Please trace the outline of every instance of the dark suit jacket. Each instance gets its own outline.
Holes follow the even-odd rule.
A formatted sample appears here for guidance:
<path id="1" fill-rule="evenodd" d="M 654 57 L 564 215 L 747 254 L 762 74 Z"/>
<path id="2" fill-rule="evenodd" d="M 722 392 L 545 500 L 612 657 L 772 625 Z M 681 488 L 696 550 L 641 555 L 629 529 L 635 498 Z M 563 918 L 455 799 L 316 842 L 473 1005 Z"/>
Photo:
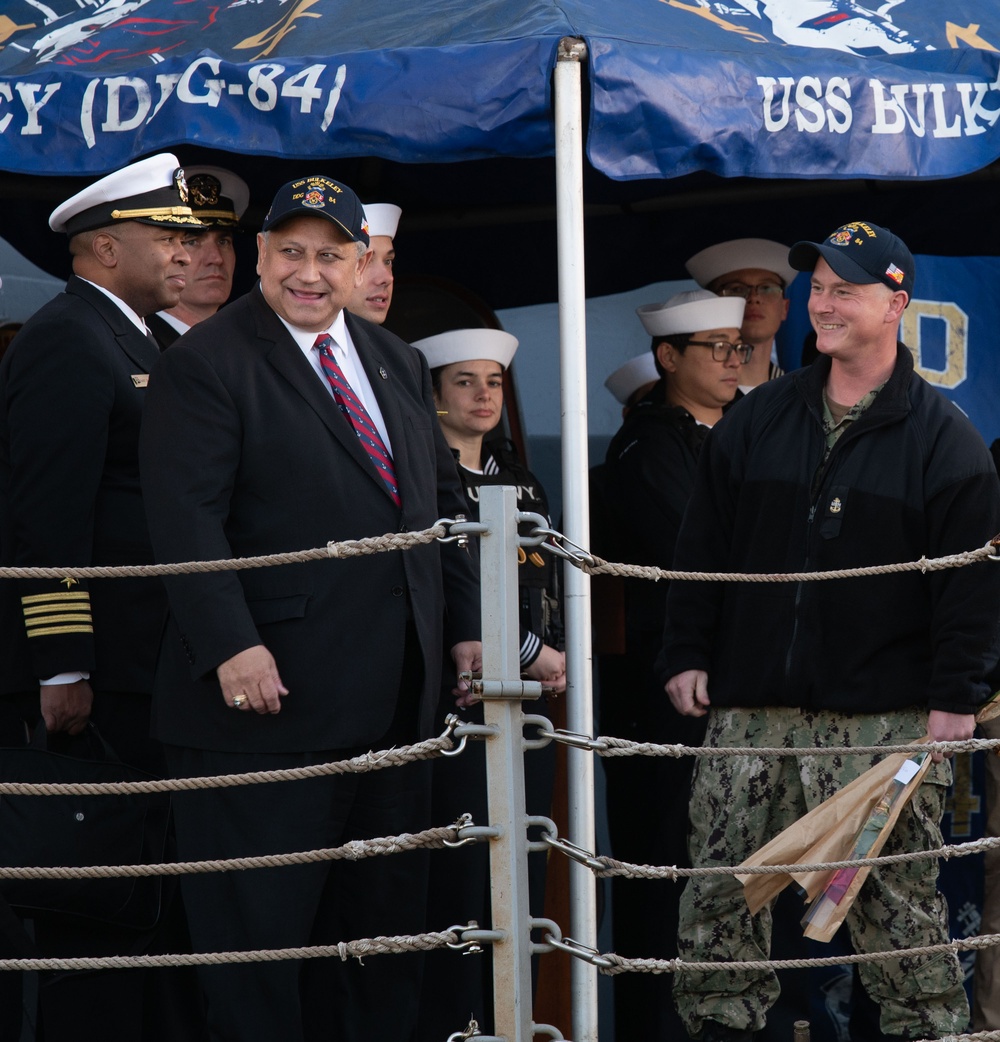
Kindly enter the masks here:
<path id="1" fill-rule="evenodd" d="M 256 289 L 190 330 L 163 354 L 152 377 L 140 448 L 143 482 L 155 552 L 160 561 L 210 560 L 315 548 L 331 541 L 422 529 L 465 508 L 453 461 L 439 430 L 427 367 L 420 354 L 391 333 L 348 314 L 348 326 L 386 422 L 404 506 L 397 508 L 350 426 L 288 332 Z M 153 732 L 163 741 L 197 748 L 283 752 L 366 746 L 385 733 L 396 709 L 407 620 L 413 619 L 424 661 L 420 722 L 428 732 L 438 691 L 441 648 L 479 635 L 478 585 L 470 555 L 453 545 L 435 544 L 401 552 L 168 579 L 171 614 L 157 677 Z M 237 653 L 259 643 L 269 648 L 289 693 L 279 714 L 263 716 L 226 707 L 219 692 L 215 667 Z"/>
<path id="2" fill-rule="evenodd" d="M 71 277 L 64 292 L 44 306 L 26 323 L 0 365 L 0 554 L 5 565 L 72 566 L 152 563 L 152 554 L 140 492 L 137 451 L 146 376 L 160 355 L 110 298 L 82 279 Z M 0 694 L 37 689 L 37 680 L 68 671 L 89 670 L 95 690 L 151 692 L 155 659 L 166 615 L 166 598 L 159 579 L 113 579 L 85 581 L 38 580 L 0 583 Z M 25 619 L 35 623 L 40 635 L 26 637 Z"/>

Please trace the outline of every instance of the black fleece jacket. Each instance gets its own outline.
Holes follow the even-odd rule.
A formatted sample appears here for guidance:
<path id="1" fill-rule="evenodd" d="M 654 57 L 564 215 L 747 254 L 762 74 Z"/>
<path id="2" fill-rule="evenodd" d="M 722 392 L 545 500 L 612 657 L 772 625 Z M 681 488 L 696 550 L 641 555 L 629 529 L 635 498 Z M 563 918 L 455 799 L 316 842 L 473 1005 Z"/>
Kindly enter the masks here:
<path id="1" fill-rule="evenodd" d="M 702 451 L 696 485 L 678 539 L 674 567 L 685 570 L 782 573 L 844 569 L 939 557 L 981 547 L 1000 531 L 1000 482 L 985 444 L 965 416 L 914 372 L 911 353 L 900 343 L 894 371 L 870 407 L 842 434 L 825 463 L 821 397 L 831 363 L 827 359 L 754 389 L 712 430 Z M 947 570 L 793 582 L 672 582 L 663 648 L 657 666 L 663 680 L 688 669 L 706 669 L 713 706 L 784 706 L 870 713 L 914 707 L 971 713 L 990 693 L 984 676 L 997 664 L 1000 611 L 1000 567 L 988 561 Z"/>

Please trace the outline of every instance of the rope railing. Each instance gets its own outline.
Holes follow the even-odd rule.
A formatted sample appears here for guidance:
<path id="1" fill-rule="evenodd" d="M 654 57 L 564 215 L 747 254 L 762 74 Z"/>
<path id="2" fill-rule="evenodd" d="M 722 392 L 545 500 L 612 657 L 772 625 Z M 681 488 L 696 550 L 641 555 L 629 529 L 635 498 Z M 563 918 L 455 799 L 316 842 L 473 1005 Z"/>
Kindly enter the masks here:
<path id="1" fill-rule="evenodd" d="M 376 856 L 386 856 L 422 849 L 439 849 L 488 838 L 489 829 L 471 829 L 471 816 L 466 820 L 413 833 L 351 841 L 341 846 L 289 853 L 249 856 L 217 860 L 168 862 L 136 865 L 59 867 L 0 867 L 0 880 L 15 879 L 98 879 L 130 877 L 174 876 L 282 867 L 331 861 L 357 861 Z"/>
<path id="2" fill-rule="evenodd" d="M 412 549 L 447 537 L 451 519 L 441 519 L 433 526 L 419 532 L 399 532 L 353 540 L 331 541 L 324 547 L 242 558 L 144 565 L 43 567 L 0 567 L 0 579 L 100 579 L 149 577 L 242 570 L 329 559 L 345 559 L 377 553 Z"/>
<path id="3" fill-rule="evenodd" d="M 153 968 L 270 962 L 301 959 L 340 958 L 342 962 L 352 958 L 360 960 L 373 955 L 425 952 L 450 947 L 463 947 L 462 936 L 463 927 L 453 927 L 449 930 L 411 935 L 381 936 L 323 945 L 280 949 L 156 955 L 57 958 L 20 958 L 0 959 L 0 971 L 57 971 Z"/>
<path id="4" fill-rule="evenodd" d="M 127 969 L 260 962 L 316 958 L 362 959 L 368 956 L 467 947 L 461 926 L 446 931 L 368 938 L 328 945 L 272 950 L 88 958 L 0 959 L 0 971 Z M 298 780 L 338 774 L 368 772 L 459 752 L 453 739 L 462 733 L 453 721 L 441 736 L 401 748 L 373 751 L 345 760 L 280 771 L 113 783 L 0 783 L 0 795 L 50 796 L 169 792 Z M 101 579 L 233 571 L 412 549 L 438 541 L 462 540 L 463 523 L 443 518 L 426 530 L 335 542 L 308 550 L 233 559 L 150 565 L 0 568 L 0 579 Z M 356 859 L 456 845 L 467 822 L 446 826 L 310 851 L 214 861 L 73 868 L 0 868 L 0 879 L 174 875 L 277 867 L 325 860 Z M 1000 559 L 1000 535 L 981 548 L 942 557 L 823 572 L 776 573 L 688 572 L 605 561 L 572 544 L 560 533 L 537 529 L 547 540 L 540 545 L 591 575 L 611 575 L 652 580 L 752 582 L 796 582 L 851 578 L 919 571 L 923 574 Z M 927 947 L 814 959 L 697 963 L 680 960 L 635 959 L 583 949 L 569 938 L 548 937 L 542 948 L 561 949 L 593 962 L 603 974 L 766 969 L 776 970 L 831 966 L 980 950 L 1000 945 L 1000 935 L 984 935 Z M 976 740 L 867 747 L 785 748 L 711 748 L 632 742 L 608 736 L 591 737 L 542 731 L 543 736 L 591 750 L 602 756 L 795 756 L 874 755 L 925 750 L 950 753 L 1000 749 L 1000 740 Z M 820 871 L 931 858 L 964 857 L 1000 845 L 1000 839 L 988 839 L 927 851 L 813 865 L 728 866 L 700 869 L 636 865 L 589 854 L 557 839 L 551 844 L 588 864 L 596 875 L 680 879 L 699 874 L 758 874 Z M 958 1042 L 1000 1042 L 999 1031 L 951 1036 Z M 486 827 L 474 839 L 490 838 Z"/>
<path id="5" fill-rule="evenodd" d="M 447 542 L 466 539 L 478 527 L 465 521 L 441 518 L 433 526 L 418 532 L 398 532 L 352 540 L 330 541 L 324 547 L 239 558 L 140 565 L 90 566 L 0 566 L 0 579 L 101 579 L 150 577 L 243 570 L 330 559 L 346 559 L 378 553 L 407 550 L 438 541 Z M 590 575 L 612 575 L 653 580 L 725 581 L 761 583 L 819 581 L 918 571 L 924 573 L 966 566 L 987 561 L 1000 561 L 1000 534 L 980 548 L 937 558 L 922 557 L 918 560 L 827 571 L 779 573 L 710 572 L 677 570 L 607 561 L 579 547 L 562 534 L 551 529 L 536 527 L 528 538 L 547 551 L 568 561 Z M 540 536 L 547 537 L 547 541 L 534 542 Z"/>
<path id="6" fill-rule="evenodd" d="M 294 768 L 221 775 L 211 775 L 169 779 L 149 779 L 140 781 L 91 783 L 85 782 L 43 783 L 0 782 L 0 796 L 30 796 L 113 795 L 175 792 L 311 779 L 326 776 L 372 772 L 457 752 L 452 736 L 456 728 L 450 724 L 441 736 L 406 746 L 367 752 L 348 759 Z"/>
<path id="7" fill-rule="evenodd" d="M 868 746 L 712 747 L 637 742 L 608 736 L 590 737 L 563 731 L 545 732 L 545 735 L 559 742 L 579 748 L 587 748 L 601 756 L 610 758 L 635 755 L 676 758 L 689 756 L 699 758 L 717 758 L 731 756 L 754 757 L 842 756 L 849 755 L 869 756 L 928 751 L 947 753 L 955 753 L 1000 750 L 1000 739 L 969 739 L 935 742 L 926 741 L 901 744 Z"/>
<path id="8" fill-rule="evenodd" d="M 611 953 L 601 953 L 568 937 L 549 935 L 545 940 L 551 947 L 593 965 L 604 975 L 613 976 L 626 972 L 636 972 L 656 974 L 681 973 L 685 971 L 715 972 L 721 970 L 736 972 L 766 969 L 801 969 L 835 967 L 871 962 L 896 960 L 913 955 L 931 955 L 984 949 L 1000 946 L 1000 933 L 949 942 L 945 944 L 903 950 L 796 960 L 773 960 L 713 962 L 687 962 L 682 959 L 630 959 Z M 1000 1029 L 945 1035 L 936 1042 L 1000 1042 Z M 935 1042 L 925 1039 L 917 1042 Z"/>
<path id="9" fill-rule="evenodd" d="M 799 863 L 735 866 L 708 866 L 700 868 L 641 865 L 589 852 L 550 833 L 543 835 L 543 841 L 551 848 L 590 868 L 597 878 L 619 877 L 641 879 L 660 879 L 672 881 L 707 876 L 782 875 L 835 871 L 850 868 L 886 866 L 924 860 L 948 860 L 981 854 L 989 850 L 1000 848 L 1000 837 L 989 837 L 922 851 L 915 851 L 873 857 L 811 863 Z"/>
<path id="10" fill-rule="evenodd" d="M 846 954 L 805 959 L 761 960 L 710 962 L 686 961 L 682 959 L 633 959 L 620 956 L 614 953 L 602 954 L 590 959 L 604 974 L 613 975 L 624 972 L 665 973 L 699 972 L 708 973 L 720 971 L 735 972 L 823 968 L 900 960 L 912 957 L 930 957 L 943 954 L 955 954 L 1000 946 L 1000 933 L 951 940 L 941 944 L 886 951 Z"/>
<path id="11" fill-rule="evenodd" d="M 722 581 L 760 583 L 822 581 L 876 576 L 917 571 L 925 573 L 967 566 L 985 561 L 1000 561 L 1000 535 L 980 548 L 937 558 L 922 557 L 914 561 L 835 570 L 783 573 L 708 572 L 686 571 L 623 563 L 612 563 L 591 554 L 574 561 L 585 573 L 592 575 L 607 575 L 654 580 Z"/>

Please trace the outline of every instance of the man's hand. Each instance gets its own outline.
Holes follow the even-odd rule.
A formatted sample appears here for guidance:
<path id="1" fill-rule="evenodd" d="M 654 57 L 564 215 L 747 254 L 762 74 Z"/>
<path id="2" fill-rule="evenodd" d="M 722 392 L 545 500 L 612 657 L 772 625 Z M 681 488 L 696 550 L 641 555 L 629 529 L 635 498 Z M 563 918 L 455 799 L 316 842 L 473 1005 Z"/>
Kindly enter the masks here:
<path id="1" fill-rule="evenodd" d="M 938 710 L 931 710 L 928 715 L 927 730 L 931 742 L 964 741 L 972 738 L 976 724 L 974 714 L 964 714 L 954 713 Z M 943 759 L 952 757 L 953 752 L 933 752 L 932 761 L 937 764 Z"/>
<path id="2" fill-rule="evenodd" d="M 456 667 L 456 674 L 459 675 L 463 672 L 482 672 L 482 643 L 478 641 L 463 641 L 451 647 L 451 655 Z M 458 679 L 456 687 L 451 691 L 456 697 L 456 705 L 462 707 L 470 705 L 477 701 L 476 697 L 472 695 L 469 682 Z"/>
<path id="3" fill-rule="evenodd" d="M 281 680 L 273 657 L 265 646 L 259 645 L 246 649 L 217 666 L 217 673 L 226 705 L 242 709 L 251 709 L 260 714 L 277 714 L 281 708 L 281 698 L 289 693 Z"/>
<path id="4" fill-rule="evenodd" d="M 664 687 L 675 709 L 683 715 L 698 717 L 706 715 L 710 702 L 707 687 L 708 673 L 702 670 L 688 670 L 670 678 Z"/>
<path id="5" fill-rule="evenodd" d="M 565 653 L 543 644 L 540 652 L 536 659 L 525 669 L 524 674 L 527 678 L 541 682 L 545 690 L 557 693 L 564 693 L 566 686 L 565 665 Z"/>
<path id="6" fill-rule="evenodd" d="M 64 731 L 71 735 L 77 735 L 86 727 L 92 710 L 93 692 L 88 680 L 80 680 L 70 684 L 40 685 L 40 709 L 48 732 Z"/>

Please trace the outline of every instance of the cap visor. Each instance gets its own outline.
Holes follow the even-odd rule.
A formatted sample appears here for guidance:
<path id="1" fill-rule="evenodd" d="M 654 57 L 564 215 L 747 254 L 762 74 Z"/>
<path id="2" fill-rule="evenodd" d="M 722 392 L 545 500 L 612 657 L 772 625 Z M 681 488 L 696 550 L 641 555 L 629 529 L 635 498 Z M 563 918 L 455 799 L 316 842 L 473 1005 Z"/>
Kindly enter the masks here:
<path id="1" fill-rule="evenodd" d="M 798 242 L 789 251 L 789 263 L 798 270 L 812 272 L 815 268 L 816 261 L 820 256 L 825 259 L 835 274 L 849 283 L 858 284 L 874 284 L 883 281 L 868 272 L 849 256 L 847 248 L 809 242 Z"/>

